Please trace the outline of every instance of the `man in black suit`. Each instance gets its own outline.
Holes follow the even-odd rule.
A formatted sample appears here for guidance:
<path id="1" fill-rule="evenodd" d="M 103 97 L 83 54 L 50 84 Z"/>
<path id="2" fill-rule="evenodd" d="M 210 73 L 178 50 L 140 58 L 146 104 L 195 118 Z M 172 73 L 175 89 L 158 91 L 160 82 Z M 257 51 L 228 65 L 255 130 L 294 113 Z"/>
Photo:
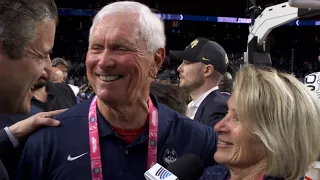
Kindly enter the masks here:
<path id="1" fill-rule="evenodd" d="M 180 78 L 180 82 L 179 86 L 181 87 L 190 93 L 192 100 L 188 105 L 187 116 L 190 118 L 212 127 L 226 115 L 227 111 L 227 98 L 222 95 L 219 90 L 218 85 L 223 75 L 226 73 L 228 65 L 228 58 L 224 49 L 217 43 L 204 38 L 197 38 L 189 44 L 184 51 L 171 51 L 171 53 L 179 59 L 183 60 L 182 64 L 178 68 Z"/>
<path id="2" fill-rule="evenodd" d="M 25 142 L 21 139 L 17 142 L 12 136 L 10 140 L 4 129 L 5 128 L 17 123 L 22 120 L 27 119 L 41 111 L 40 109 L 36 107 L 31 105 L 30 111 L 28 114 L 24 115 L 20 114 L 9 116 L 10 115 L 1 114 L 0 117 L 0 129 L 1 127 L 0 136 L 0 147 L 1 145 L 0 152 L 0 157 L 2 161 L 8 172 L 9 177 L 13 177 L 17 164 L 19 160 L 20 152 Z"/>
<path id="3" fill-rule="evenodd" d="M 33 96 L 32 89 L 39 79 L 47 77 L 48 64 L 51 65 L 50 54 L 53 48 L 56 26 L 58 19 L 58 13 L 54 0 L 1 0 L 0 3 L 0 90 L 0 114 L 27 114 L 30 110 L 30 101 Z M 17 122 L 10 126 L 0 130 L 0 158 L 7 155 L 14 156 L 15 152 L 11 151 L 13 148 L 13 139 L 19 140 L 25 138 L 35 130 L 44 125 L 58 126 L 60 121 L 56 121 L 50 118 L 54 113 L 41 113 L 22 121 Z M 0 159 L 0 179 L 9 179 L 7 172 Z"/>

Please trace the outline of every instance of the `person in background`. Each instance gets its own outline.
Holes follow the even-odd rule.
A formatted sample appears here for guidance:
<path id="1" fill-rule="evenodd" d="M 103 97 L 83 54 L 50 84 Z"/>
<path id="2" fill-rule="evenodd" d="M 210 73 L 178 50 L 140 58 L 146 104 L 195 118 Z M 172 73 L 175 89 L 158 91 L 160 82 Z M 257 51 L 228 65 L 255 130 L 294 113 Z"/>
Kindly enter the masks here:
<path id="1" fill-rule="evenodd" d="M 57 68 L 61 70 L 63 73 L 63 82 L 67 83 L 66 80 L 68 76 L 69 65 L 67 61 L 62 58 L 55 58 L 52 60 L 52 64 L 53 68 Z M 79 87 L 72 84 L 68 84 L 74 93 L 76 97 L 77 96 L 80 90 Z"/>
<path id="2" fill-rule="evenodd" d="M 51 82 L 56 83 L 63 83 L 64 81 L 64 77 L 63 70 L 62 72 L 59 68 L 53 67 L 52 69 L 52 73 Z"/>
<path id="3" fill-rule="evenodd" d="M 63 78 L 65 82 L 68 76 L 68 72 L 69 66 L 67 62 L 67 61 L 62 58 L 56 57 L 58 58 L 54 58 L 52 61 L 52 66 L 57 68 L 61 70 L 63 73 Z"/>
<path id="4" fill-rule="evenodd" d="M 155 81 L 160 82 L 167 83 L 171 83 L 170 72 L 170 70 L 166 70 L 160 74 L 158 74 L 155 80 Z"/>
<path id="5" fill-rule="evenodd" d="M 50 65 L 47 78 L 43 78 L 39 79 L 37 83 L 35 85 L 32 92 L 33 92 L 34 96 L 31 100 L 31 104 L 41 109 L 41 111 L 47 112 L 50 111 L 64 109 L 69 108 L 78 103 L 77 102 L 77 101 L 73 91 L 72 90 L 66 83 L 54 83 L 50 81 L 52 77 L 52 67 L 50 63 L 48 66 Z"/>
<path id="6" fill-rule="evenodd" d="M 212 127 L 226 115 L 227 111 L 227 99 L 219 92 L 218 85 L 222 77 L 226 73 L 229 62 L 227 55 L 224 49 L 217 43 L 204 38 L 196 38 L 186 47 L 184 51 L 170 51 L 174 56 L 183 61 L 181 65 L 178 68 L 180 79 L 179 86 L 191 95 L 192 100 L 188 105 L 187 116 L 192 119 L 199 122 Z"/>
<path id="7" fill-rule="evenodd" d="M 157 98 L 159 102 L 173 109 L 181 114 L 186 115 L 187 103 L 187 95 L 184 91 L 184 90 L 177 86 L 169 83 L 159 82 L 152 82 L 150 86 L 150 92 Z"/>
<path id="8" fill-rule="evenodd" d="M 89 45 L 86 60 L 87 76 L 96 96 L 76 105 L 57 117 L 61 122 L 61 126 L 57 128 L 44 128 L 31 136 L 28 140 L 21 156 L 16 179 L 24 179 L 40 180 L 51 178 L 58 180 L 73 179 L 121 179 L 140 180 L 145 179 L 143 174 L 157 162 L 166 168 L 181 156 L 192 153 L 199 157 L 206 167 L 214 164 L 213 155 L 216 149 L 217 137 L 212 128 L 194 121 L 159 103 L 150 92 L 150 84 L 155 78 L 165 56 L 165 33 L 163 21 L 147 6 L 135 1 L 118 1 L 105 6 L 95 15 L 89 36 Z"/>
<path id="9" fill-rule="evenodd" d="M 36 83 L 41 79 L 48 76 L 48 68 L 51 63 L 50 56 L 54 43 L 56 25 L 58 21 L 58 12 L 54 0 L 1 0 L 0 3 L 0 93 L 0 114 L 14 115 L 17 114 L 26 114 L 30 112 L 30 103 L 33 96 L 32 92 Z M 42 113 L 22 121 L 17 122 L 7 121 L 10 123 L 1 122 L 0 139 L 0 179 L 8 179 L 8 175 L 5 171 L 1 163 L 3 160 L 5 166 L 9 172 L 9 176 L 13 177 L 16 166 L 15 162 L 20 150 L 18 146 L 22 139 L 26 138 L 34 131 L 42 126 L 57 126 L 61 123 L 52 119 L 51 116 L 59 113 L 46 112 L 48 113 Z"/>
<path id="10" fill-rule="evenodd" d="M 226 72 L 223 76 L 219 84 L 219 89 L 222 95 L 224 96 L 228 99 L 229 99 L 232 91 L 233 86 L 233 82 L 232 77 L 230 73 Z"/>
<path id="11" fill-rule="evenodd" d="M 278 179 L 299 180 L 307 171 L 312 164 L 317 160 L 320 150 L 320 106 L 315 97 L 304 85 L 291 75 L 285 73 L 281 73 L 271 68 L 258 68 L 251 65 L 247 65 L 238 72 L 235 79 L 234 91 L 229 99 L 228 106 L 229 110 L 227 116 L 214 127 L 215 131 L 219 134 L 218 143 L 218 149 L 214 156 L 216 162 L 226 166 L 225 170 L 220 166 L 208 168 L 201 180 L 207 180 L 211 179 L 220 180 L 245 180 L 243 179 L 257 180 L 264 179 L 273 180 Z"/>

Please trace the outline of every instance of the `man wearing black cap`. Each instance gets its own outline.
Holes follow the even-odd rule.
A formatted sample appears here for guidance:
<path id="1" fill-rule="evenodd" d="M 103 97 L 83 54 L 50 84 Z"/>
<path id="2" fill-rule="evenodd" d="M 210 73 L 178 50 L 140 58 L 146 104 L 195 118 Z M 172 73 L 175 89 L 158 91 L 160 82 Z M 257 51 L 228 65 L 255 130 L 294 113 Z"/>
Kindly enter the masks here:
<path id="1" fill-rule="evenodd" d="M 193 99 L 188 105 L 187 116 L 190 118 L 212 127 L 226 115 L 227 111 L 227 99 L 222 95 L 218 89 L 218 85 L 223 75 L 226 73 L 228 65 L 228 58 L 224 49 L 217 43 L 204 38 L 197 38 L 189 44 L 184 51 L 171 51 L 172 54 L 183 61 L 181 65 L 177 68 L 180 76 L 180 82 L 179 86 L 188 91 Z"/>

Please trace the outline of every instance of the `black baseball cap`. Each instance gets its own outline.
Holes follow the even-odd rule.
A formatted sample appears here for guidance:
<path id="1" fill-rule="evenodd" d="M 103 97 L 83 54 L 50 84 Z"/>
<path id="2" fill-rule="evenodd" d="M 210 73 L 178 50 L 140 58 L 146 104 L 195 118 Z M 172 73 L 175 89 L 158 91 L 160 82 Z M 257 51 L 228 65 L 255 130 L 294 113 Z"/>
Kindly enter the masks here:
<path id="1" fill-rule="evenodd" d="M 194 40 L 186 47 L 184 51 L 170 51 L 170 53 L 174 55 L 177 58 L 183 60 L 197 62 L 201 62 L 205 64 L 212 64 L 216 71 L 222 74 L 225 74 L 227 70 L 229 62 L 227 54 L 222 46 L 217 43 L 218 42 L 212 41 L 211 41 L 205 38 L 199 37 Z"/>

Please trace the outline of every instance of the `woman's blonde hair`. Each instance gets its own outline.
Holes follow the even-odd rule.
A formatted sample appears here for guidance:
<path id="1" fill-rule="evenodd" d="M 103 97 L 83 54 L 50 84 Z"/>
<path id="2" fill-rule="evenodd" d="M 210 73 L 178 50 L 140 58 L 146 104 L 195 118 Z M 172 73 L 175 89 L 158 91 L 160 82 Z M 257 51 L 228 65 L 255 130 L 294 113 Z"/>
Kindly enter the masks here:
<path id="1" fill-rule="evenodd" d="M 267 175 L 282 177 L 293 180 L 300 179 L 306 172 L 310 166 L 320 156 L 320 106 L 316 100 L 315 96 L 300 82 L 294 77 L 288 74 L 278 72 L 271 68 L 256 68 L 251 65 L 247 65 L 239 71 L 235 79 L 234 92 L 236 103 L 237 111 L 240 121 L 246 121 L 247 126 L 245 126 L 250 133 L 256 137 L 265 145 L 268 163 L 266 171 Z"/>

